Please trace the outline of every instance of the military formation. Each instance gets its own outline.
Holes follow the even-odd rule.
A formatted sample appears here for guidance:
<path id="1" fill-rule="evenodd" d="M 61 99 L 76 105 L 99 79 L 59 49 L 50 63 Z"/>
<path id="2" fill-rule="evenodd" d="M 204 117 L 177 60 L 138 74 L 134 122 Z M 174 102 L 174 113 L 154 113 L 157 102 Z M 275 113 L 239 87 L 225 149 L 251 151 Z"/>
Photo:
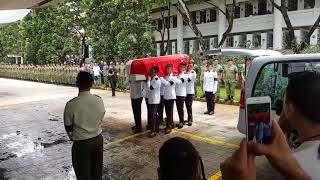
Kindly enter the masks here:
<path id="1" fill-rule="evenodd" d="M 75 85 L 76 76 L 79 71 L 79 66 L 75 65 L 63 65 L 59 64 L 43 65 L 36 65 L 28 64 L 26 65 L 0 64 L 0 77 L 4 77 L 16 79 L 36 81 L 37 82 L 42 82 L 60 84 L 71 85 Z"/>

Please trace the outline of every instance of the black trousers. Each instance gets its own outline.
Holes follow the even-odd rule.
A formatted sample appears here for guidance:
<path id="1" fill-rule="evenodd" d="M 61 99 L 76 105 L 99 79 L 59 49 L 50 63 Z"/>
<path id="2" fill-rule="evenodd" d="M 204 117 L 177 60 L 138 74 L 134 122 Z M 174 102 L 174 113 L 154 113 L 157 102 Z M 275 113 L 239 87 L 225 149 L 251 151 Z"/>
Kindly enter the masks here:
<path id="1" fill-rule="evenodd" d="M 151 126 L 150 117 L 149 119 L 150 115 L 149 109 L 150 107 L 149 108 L 148 98 L 145 98 L 145 101 L 147 109 L 147 127 L 150 128 Z"/>
<path id="2" fill-rule="evenodd" d="M 110 85 L 112 90 L 112 96 L 115 96 L 116 86 L 117 88 L 117 82 L 115 81 L 110 81 Z"/>
<path id="3" fill-rule="evenodd" d="M 212 92 L 205 92 L 206 99 L 207 103 L 207 111 L 209 112 L 213 111 L 214 113 L 215 109 L 215 94 Z"/>
<path id="4" fill-rule="evenodd" d="M 163 118 L 164 106 L 164 96 L 161 96 L 160 104 L 158 106 L 158 119 L 160 123 L 163 122 Z"/>
<path id="5" fill-rule="evenodd" d="M 140 98 L 136 99 L 131 99 L 132 110 L 133 112 L 135 124 L 135 126 L 139 128 L 139 127 L 141 128 L 142 127 L 141 112 L 141 106 L 143 99 L 144 98 Z"/>
<path id="6" fill-rule="evenodd" d="M 72 148 L 72 162 L 75 173 L 78 180 L 101 180 L 102 178 L 103 155 L 103 138 L 101 134 L 98 136 L 90 139 L 79 141 L 74 141 Z"/>
<path id="7" fill-rule="evenodd" d="M 179 121 L 180 123 L 184 123 L 184 107 L 185 97 L 181 96 L 177 96 L 176 99 L 176 103 L 179 119 Z"/>
<path id="8" fill-rule="evenodd" d="M 171 100 L 164 100 L 164 103 L 166 115 L 166 124 L 167 128 L 174 129 L 173 113 L 174 107 L 174 101 L 173 99 Z"/>
<path id="9" fill-rule="evenodd" d="M 188 114 L 188 121 L 191 121 L 192 123 L 193 119 L 192 107 L 194 96 L 193 94 L 188 94 L 185 100 L 187 112 Z"/>
<path id="10" fill-rule="evenodd" d="M 157 116 L 158 108 L 158 104 L 149 104 L 149 109 L 148 107 L 149 114 L 148 112 L 149 116 L 150 125 L 149 127 L 152 133 L 153 132 L 158 132 L 159 130 L 159 122 Z"/>

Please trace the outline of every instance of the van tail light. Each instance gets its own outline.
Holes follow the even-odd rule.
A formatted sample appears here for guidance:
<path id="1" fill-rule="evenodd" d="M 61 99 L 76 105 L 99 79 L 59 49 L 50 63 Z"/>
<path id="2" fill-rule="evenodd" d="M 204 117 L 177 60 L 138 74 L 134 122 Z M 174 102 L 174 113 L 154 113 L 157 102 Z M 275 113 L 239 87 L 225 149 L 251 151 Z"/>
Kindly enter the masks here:
<path id="1" fill-rule="evenodd" d="M 245 90 L 243 89 L 242 88 L 241 92 L 239 105 L 241 109 L 244 109 L 245 107 Z"/>

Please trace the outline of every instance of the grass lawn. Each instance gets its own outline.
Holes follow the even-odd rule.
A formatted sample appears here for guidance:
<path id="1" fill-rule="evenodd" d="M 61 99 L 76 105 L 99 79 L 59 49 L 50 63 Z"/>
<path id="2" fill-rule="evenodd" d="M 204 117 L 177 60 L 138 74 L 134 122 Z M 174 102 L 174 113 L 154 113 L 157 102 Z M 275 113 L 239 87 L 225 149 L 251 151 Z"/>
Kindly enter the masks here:
<path id="1" fill-rule="evenodd" d="M 220 99 L 227 99 L 226 90 L 223 86 L 220 88 Z M 240 99 L 240 89 L 236 89 L 235 91 L 235 95 L 234 99 L 235 101 L 239 101 Z M 197 89 L 197 93 L 198 97 L 201 97 L 203 94 L 201 86 L 198 86 Z"/>

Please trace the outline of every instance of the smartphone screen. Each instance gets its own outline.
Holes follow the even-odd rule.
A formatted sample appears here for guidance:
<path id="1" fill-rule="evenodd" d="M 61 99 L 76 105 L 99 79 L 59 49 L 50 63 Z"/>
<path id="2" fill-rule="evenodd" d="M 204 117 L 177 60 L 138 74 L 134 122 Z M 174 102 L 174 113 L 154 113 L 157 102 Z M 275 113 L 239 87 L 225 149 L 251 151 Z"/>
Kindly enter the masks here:
<path id="1" fill-rule="evenodd" d="M 270 103 L 261 103 L 257 104 L 247 104 L 247 115 L 248 121 L 247 119 L 248 124 L 247 131 L 248 141 L 252 141 L 255 143 L 262 143 L 266 144 L 270 142 L 271 141 L 272 133 L 272 122 L 270 119 Z"/>

